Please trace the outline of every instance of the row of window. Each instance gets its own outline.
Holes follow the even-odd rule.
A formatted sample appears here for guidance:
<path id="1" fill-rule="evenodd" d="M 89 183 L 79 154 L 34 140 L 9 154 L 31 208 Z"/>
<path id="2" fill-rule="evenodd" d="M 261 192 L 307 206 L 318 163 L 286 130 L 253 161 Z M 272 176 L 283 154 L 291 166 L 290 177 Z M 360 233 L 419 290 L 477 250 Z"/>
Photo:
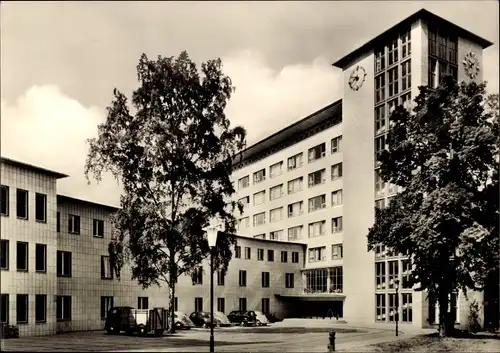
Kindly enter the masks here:
<path id="1" fill-rule="evenodd" d="M 311 163 L 323 158 L 326 157 L 326 143 L 322 143 L 313 147 L 308 150 L 308 163 Z M 302 166 L 303 164 L 304 153 L 302 152 L 287 159 L 287 170 L 291 171 Z M 270 178 L 273 178 L 283 174 L 283 166 L 284 162 L 280 161 L 270 166 L 269 171 Z M 253 184 L 257 184 L 266 180 L 266 168 L 265 168 L 253 173 Z M 332 139 L 330 143 L 331 149 L 330 148 L 332 154 L 340 152 L 340 148 L 342 136 L 339 136 Z M 238 190 L 240 190 L 249 187 L 250 183 L 250 176 L 248 175 L 238 179 Z"/>
<path id="2" fill-rule="evenodd" d="M 386 294 L 376 294 L 376 303 L 375 314 L 377 323 L 386 321 L 393 322 L 397 320 L 403 322 L 411 323 L 413 318 L 412 314 L 412 293 L 402 293 L 399 295 L 392 293 Z M 401 296 L 401 306 L 399 300 Z"/>
<path id="3" fill-rule="evenodd" d="M 194 271 L 191 276 L 193 285 L 203 285 L 203 268 L 199 265 Z M 247 287 L 247 270 L 239 270 L 239 287 Z M 294 288 L 294 273 L 285 273 L 285 288 Z M 262 287 L 266 288 L 270 287 L 270 272 L 261 272 L 262 280 Z M 217 272 L 217 286 L 225 286 L 225 273 L 219 269 Z"/>
<path id="4" fill-rule="evenodd" d="M 311 263 L 322 261 L 324 261 L 327 259 L 326 250 L 326 246 L 319 246 L 321 247 L 308 248 L 308 262 Z M 343 258 L 343 244 L 333 244 L 331 247 L 331 260 L 338 260 Z"/>
<path id="5" fill-rule="evenodd" d="M 394 38 L 385 45 L 380 47 L 375 50 L 375 74 L 389 68 L 396 64 L 400 61 L 410 57 L 411 53 L 411 30 L 407 29 Z"/>
<path id="6" fill-rule="evenodd" d="M 57 276 L 64 277 L 72 277 L 72 253 L 67 251 L 58 251 L 56 253 L 56 258 Z M 29 257 L 28 253 L 29 247 L 29 243 L 18 241 L 16 244 L 16 267 L 17 271 L 29 272 Z M 37 243 L 35 246 L 35 272 L 40 273 L 45 273 L 47 270 L 47 245 Z M 0 268 L 3 270 L 9 270 L 9 240 L 2 239 L 0 242 Z M 110 263 L 109 256 L 101 256 L 101 279 L 113 279 Z"/>
<path id="7" fill-rule="evenodd" d="M 458 80 L 458 51 L 457 53 L 458 40 L 455 35 L 445 32 L 441 29 L 430 28 L 428 37 L 429 51 L 428 74 L 428 86 L 434 88 L 438 86 L 445 75 L 451 75 L 456 80 Z"/>
<path id="8" fill-rule="evenodd" d="M 375 265 L 375 274 L 376 278 L 375 281 L 376 291 L 382 291 L 388 289 L 394 290 L 400 282 L 399 288 L 403 290 L 411 290 L 410 280 L 411 270 L 412 272 L 411 262 L 408 258 L 400 261 L 396 260 L 376 262 Z"/>
<path id="9" fill-rule="evenodd" d="M 335 266 L 337 267 L 314 269 L 304 271 L 305 281 L 305 287 L 304 291 L 306 294 L 325 293 L 343 293 L 343 266 Z"/>
<path id="10" fill-rule="evenodd" d="M 56 321 L 71 321 L 72 317 L 72 296 L 56 296 Z M 29 321 L 29 294 L 18 294 L 15 296 L 16 300 L 16 324 L 27 324 Z M 47 294 L 35 294 L 35 323 L 46 323 L 47 319 Z M 9 294 L 0 294 L 0 323 L 9 323 L 9 307 L 10 303 L 9 298 Z M 113 307 L 113 297 L 106 296 L 102 296 L 100 306 L 100 315 L 101 319 L 105 319 L 109 310 Z M 138 297 L 137 309 L 149 309 L 149 297 Z"/>
<path id="11" fill-rule="evenodd" d="M 397 98 L 398 94 L 408 93 L 411 88 L 411 59 L 408 59 L 402 63 L 391 68 L 386 71 L 380 73 L 375 76 L 375 105 L 381 104 L 387 100 L 388 106 L 387 112 L 390 114 L 392 109 L 398 104 L 392 99 Z M 377 121 L 375 125 L 375 130 L 379 133 L 385 128 L 387 120 L 385 109 L 380 109 L 377 113 Z"/>
<path id="12" fill-rule="evenodd" d="M 79 215 L 68 214 L 68 233 L 79 235 L 81 231 L 81 219 Z M 93 236 L 101 238 L 104 236 L 104 221 L 97 219 L 93 219 Z M 61 217 L 60 212 L 57 212 L 57 220 L 56 227 L 57 232 L 60 232 L 60 226 L 61 220 L 60 222 Z"/>
<path id="13" fill-rule="evenodd" d="M 264 249 L 258 247 L 257 252 L 257 261 L 264 261 Z M 250 260 L 252 257 L 252 249 L 249 247 L 245 247 L 244 251 L 245 259 Z M 268 249 L 267 254 L 267 261 L 274 262 L 274 249 Z M 299 252 L 293 251 L 291 259 L 293 263 L 299 263 Z M 281 262 L 284 263 L 288 262 L 288 251 L 281 251 Z M 241 246 L 235 246 L 235 258 L 241 258 L 242 254 L 241 253 Z"/>

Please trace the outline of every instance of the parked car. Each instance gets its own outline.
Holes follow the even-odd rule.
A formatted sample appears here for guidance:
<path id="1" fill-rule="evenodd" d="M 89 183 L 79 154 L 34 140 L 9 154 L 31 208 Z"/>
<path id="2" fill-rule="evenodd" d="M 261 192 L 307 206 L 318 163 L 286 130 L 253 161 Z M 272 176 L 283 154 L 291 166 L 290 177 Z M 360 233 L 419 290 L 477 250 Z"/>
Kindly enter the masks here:
<path id="1" fill-rule="evenodd" d="M 201 311 L 203 312 L 195 312 L 191 313 L 189 317 L 196 327 L 203 327 L 205 328 L 210 327 L 211 321 L 211 316 L 209 312 L 205 312 Z M 218 318 L 214 313 L 214 326 L 218 327 L 224 325 L 220 318 Z"/>
<path id="2" fill-rule="evenodd" d="M 113 307 L 108 311 L 104 329 L 110 334 L 118 334 L 123 331 L 130 335 L 134 333 L 144 336 L 149 332 L 154 331 L 155 336 L 161 336 L 166 328 L 167 318 L 167 312 L 168 311 L 156 308 L 152 310 L 144 309 L 135 309 L 132 307 L 125 306 L 121 307 Z"/>
<path id="3" fill-rule="evenodd" d="M 265 315 L 267 316 L 266 317 L 270 323 L 273 323 L 283 321 L 283 318 L 276 316 L 276 313 L 269 313 Z"/>
<path id="4" fill-rule="evenodd" d="M 229 319 L 231 323 L 236 324 L 243 326 L 250 326 L 255 324 L 256 322 L 254 317 L 250 316 L 248 312 L 246 311 L 238 311 L 234 310 L 236 311 L 231 311 L 228 316 L 228 320 Z"/>
<path id="5" fill-rule="evenodd" d="M 182 312 L 176 311 L 175 313 L 174 311 L 175 323 L 175 327 L 178 329 L 183 329 L 188 330 L 195 326 L 188 316 L 188 315 Z"/>
<path id="6" fill-rule="evenodd" d="M 250 315 L 253 315 L 250 313 L 254 313 L 255 317 L 255 321 L 257 326 L 265 326 L 269 324 L 269 320 L 267 318 L 265 314 L 260 311 L 249 311 Z"/>
<path id="7" fill-rule="evenodd" d="M 224 313 L 219 311 L 215 311 L 217 312 L 214 312 L 214 319 L 215 319 L 219 320 L 219 326 L 224 327 L 232 326 L 232 323 Z"/>
<path id="8" fill-rule="evenodd" d="M 1 339 L 18 338 L 19 338 L 19 331 L 18 327 L 14 325 L 10 325 L 5 323 L 1 323 L 0 326 L 1 326 L 0 337 Z"/>

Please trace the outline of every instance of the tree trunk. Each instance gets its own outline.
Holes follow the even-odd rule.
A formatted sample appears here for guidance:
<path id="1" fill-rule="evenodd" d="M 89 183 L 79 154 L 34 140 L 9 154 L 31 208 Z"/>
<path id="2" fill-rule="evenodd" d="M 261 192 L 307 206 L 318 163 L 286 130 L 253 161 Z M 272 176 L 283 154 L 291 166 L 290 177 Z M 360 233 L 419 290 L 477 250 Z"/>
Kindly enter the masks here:
<path id="1" fill-rule="evenodd" d="M 169 296 L 170 308 L 169 312 L 171 320 L 171 324 L 170 333 L 175 333 L 175 328 L 176 330 L 175 323 L 175 288 L 177 280 L 177 273 L 175 263 L 171 263 L 169 277 Z"/>
<path id="2" fill-rule="evenodd" d="M 448 296 L 452 293 L 447 293 L 444 291 L 439 294 L 439 337 L 443 338 L 444 337 L 449 337 L 453 335 L 454 329 L 454 321 L 452 316 L 449 310 L 450 297 Z"/>

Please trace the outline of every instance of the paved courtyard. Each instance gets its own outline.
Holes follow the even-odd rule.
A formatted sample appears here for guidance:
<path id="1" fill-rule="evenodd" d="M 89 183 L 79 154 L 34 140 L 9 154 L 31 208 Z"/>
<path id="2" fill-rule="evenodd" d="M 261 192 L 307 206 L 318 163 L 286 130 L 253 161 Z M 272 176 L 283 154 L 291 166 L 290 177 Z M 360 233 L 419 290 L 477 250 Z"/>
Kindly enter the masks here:
<path id="1" fill-rule="evenodd" d="M 349 349 L 375 343 L 390 341 L 395 339 L 393 330 L 374 328 L 358 328 L 336 323 L 329 320 L 285 320 L 284 322 L 276 323 L 268 327 L 252 328 L 233 327 L 229 328 L 219 328 L 214 331 L 216 352 L 233 352 L 237 351 L 254 352 L 327 352 L 329 332 L 333 329 L 337 330 L 336 339 L 336 350 Z M 150 351 L 173 352 L 209 352 L 209 329 L 193 329 L 188 331 L 180 331 L 173 335 L 166 335 L 162 337 L 142 337 L 121 335 L 113 336 L 108 335 L 103 331 L 81 332 L 39 337 L 22 337 L 18 339 L 3 340 L 1 349 L 7 351 L 92 351 L 123 352 L 127 351 L 144 352 Z M 409 334 L 402 334 L 397 338 L 408 338 Z"/>

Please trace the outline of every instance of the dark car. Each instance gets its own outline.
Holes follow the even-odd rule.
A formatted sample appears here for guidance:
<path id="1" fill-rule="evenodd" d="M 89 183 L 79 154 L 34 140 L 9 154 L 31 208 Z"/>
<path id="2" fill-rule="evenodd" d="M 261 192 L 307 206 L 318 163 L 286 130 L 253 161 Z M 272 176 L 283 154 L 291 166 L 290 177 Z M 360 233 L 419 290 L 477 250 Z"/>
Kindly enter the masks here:
<path id="1" fill-rule="evenodd" d="M 18 327 L 14 325 L 10 325 L 5 323 L 1 323 L 0 326 L 1 326 L 0 331 L 0 338 L 3 339 L 15 338 L 19 338 L 19 331 Z"/>
<path id="2" fill-rule="evenodd" d="M 270 323 L 273 323 L 283 321 L 283 318 L 276 316 L 276 313 L 269 313 L 265 315 L 267 316 L 266 317 Z"/>
<path id="3" fill-rule="evenodd" d="M 238 324 L 244 326 L 250 326 L 255 324 L 256 323 L 255 318 L 254 316 L 249 313 L 251 312 L 243 311 L 231 311 L 228 316 L 229 321 L 234 324 Z"/>
<path id="4" fill-rule="evenodd" d="M 195 326 L 199 327 L 203 327 L 205 328 L 210 327 L 211 320 L 211 316 L 209 312 L 192 312 L 189 317 L 189 319 L 193 322 Z M 218 327 L 223 326 L 229 326 L 230 324 L 225 323 L 221 318 L 216 315 L 214 315 L 214 326 Z"/>
<path id="5" fill-rule="evenodd" d="M 136 309 L 126 306 L 122 307 L 113 307 L 108 311 L 104 327 L 108 334 L 118 334 L 122 331 L 124 331 L 129 335 L 136 333 L 140 335 L 146 335 L 149 331 L 154 331 L 155 335 L 160 336 L 163 334 L 166 325 L 162 324 L 161 321 L 166 322 L 166 310 L 162 311 L 163 320 L 158 320 L 160 310 L 156 308 L 152 310 L 142 309 Z M 158 314 L 158 317 L 153 317 Z"/>

